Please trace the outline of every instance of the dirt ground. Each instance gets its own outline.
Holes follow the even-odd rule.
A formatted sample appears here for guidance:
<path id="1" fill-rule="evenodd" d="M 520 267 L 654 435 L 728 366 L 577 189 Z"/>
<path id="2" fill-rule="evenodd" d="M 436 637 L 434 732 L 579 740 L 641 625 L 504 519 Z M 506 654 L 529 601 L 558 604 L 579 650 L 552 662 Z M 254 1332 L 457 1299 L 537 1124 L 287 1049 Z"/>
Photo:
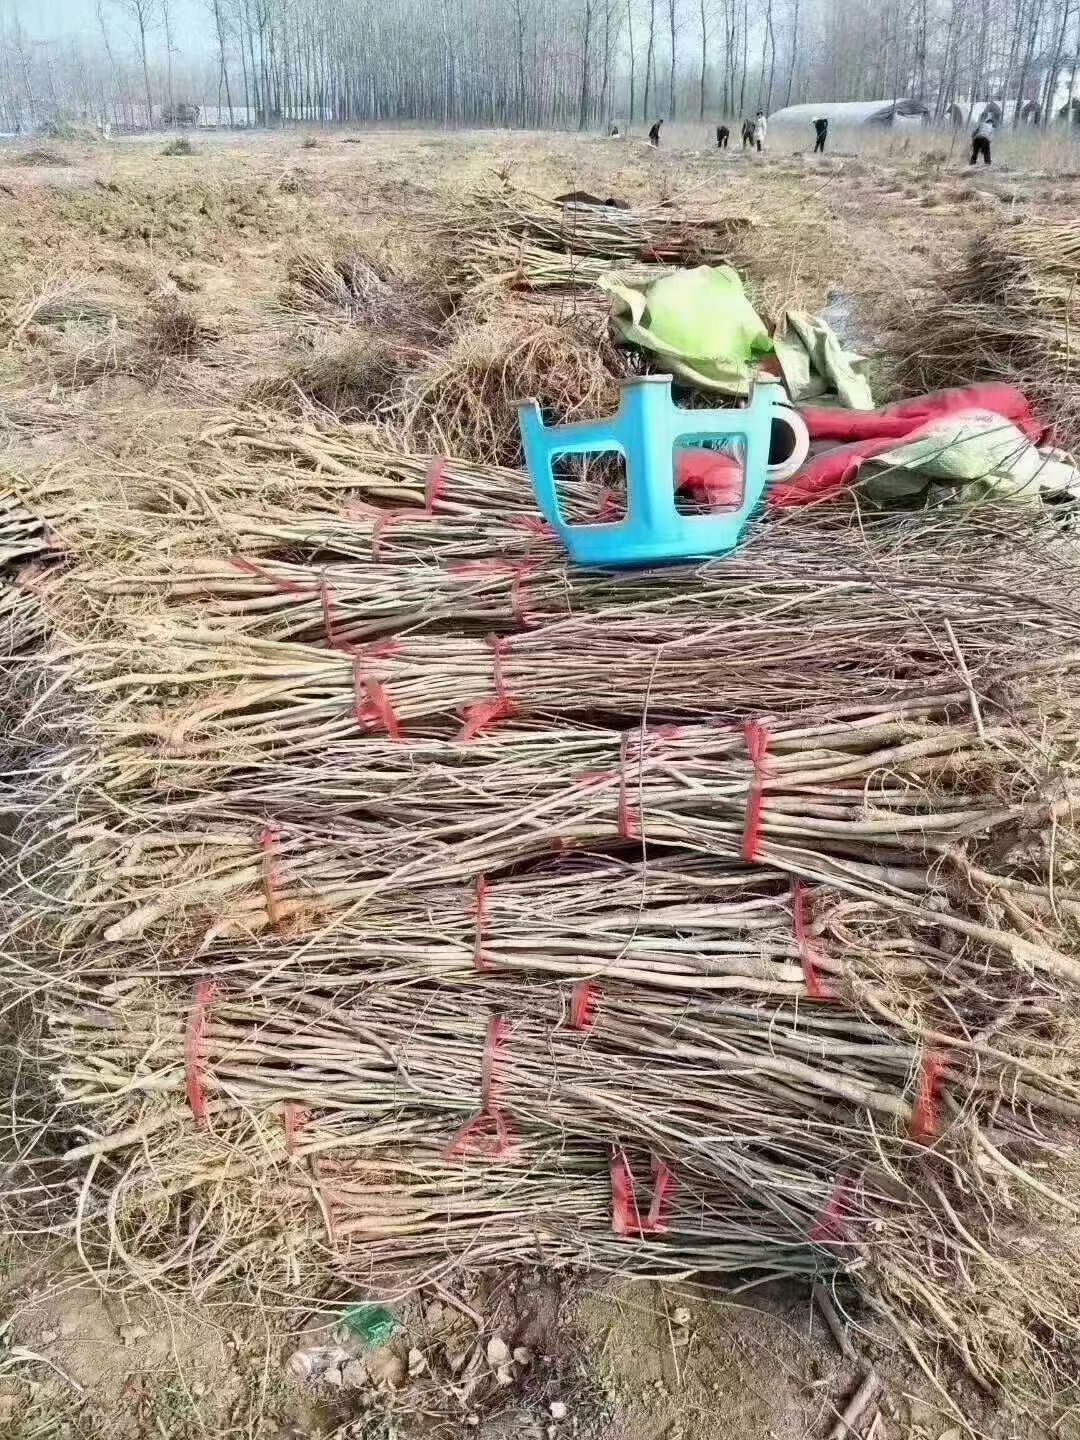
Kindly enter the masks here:
<path id="1" fill-rule="evenodd" d="M 825 313 L 846 341 L 874 358 L 878 393 L 888 395 L 890 332 L 916 325 L 931 277 L 985 227 L 1007 224 L 1017 215 L 1069 216 L 1080 197 L 1075 155 L 1035 170 L 1012 160 L 976 176 L 946 144 L 874 137 L 863 152 L 814 157 L 775 141 L 768 156 L 708 149 L 704 130 L 673 127 L 663 149 L 590 137 L 405 131 L 196 137 L 192 155 L 162 155 L 160 140 L 0 148 L 0 465 L 15 479 L 27 467 L 79 462 L 106 484 L 117 453 L 152 474 L 155 454 L 219 412 L 257 399 L 312 411 L 319 403 L 296 378 L 316 358 L 357 339 L 348 308 L 296 306 L 289 290 L 297 256 L 357 244 L 399 266 L 422 260 L 441 211 L 479 182 L 508 179 L 541 195 L 576 189 L 642 203 L 722 204 L 756 222 L 738 258 L 755 299 L 766 312 L 788 303 Z M 10 1241 L 0 1282 L 0 1436 L 28 1437 L 362 1437 L 479 1435 L 484 1440 L 698 1440 L 784 1440 L 827 1436 L 859 1378 L 858 1363 L 842 1356 L 806 1290 L 791 1286 L 717 1300 L 665 1286 L 523 1272 L 415 1292 L 394 1305 L 398 1333 L 373 1351 L 340 1326 L 341 1308 L 301 1317 L 270 1295 L 257 1304 L 179 1302 L 127 1284 L 101 1289 L 73 1252 L 32 1248 Z M 867 1334 L 851 1331 L 860 1359 L 878 1363 L 888 1386 L 876 1439 L 953 1440 L 966 1433 L 1009 1434 L 958 1388 L 955 1409 L 866 1317 Z"/>
<path id="2" fill-rule="evenodd" d="M 103 1290 L 52 1254 L 40 1265 L 12 1264 L 1 1292 L 0 1435 L 16 1440 L 52 1436 L 80 1440 L 248 1436 L 279 1440 L 399 1440 L 474 1435 L 480 1440 L 687 1440 L 702 1436 L 771 1440 L 828 1435 L 871 1361 L 887 1382 L 877 1435 L 936 1440 L 961 1434 L 948 1404 L 876 1329 L 850 1329 L 856 1359 L 841 1355 L 807 1289 L 786 1282 L 741 1296 L 707 1295 L 684 1286 L 519 1270 L 491 1278 L 459 1277 L 449 1286 L 427 1287 L 390 1305 L 398 1329 L 387 1343 L 368 1346 L 341 1324 L 342 1305 L 285 1317 L 263 1308 L 200 1304 Z M 984 1421 L 972 1434 L 1013 1435 Z"/>

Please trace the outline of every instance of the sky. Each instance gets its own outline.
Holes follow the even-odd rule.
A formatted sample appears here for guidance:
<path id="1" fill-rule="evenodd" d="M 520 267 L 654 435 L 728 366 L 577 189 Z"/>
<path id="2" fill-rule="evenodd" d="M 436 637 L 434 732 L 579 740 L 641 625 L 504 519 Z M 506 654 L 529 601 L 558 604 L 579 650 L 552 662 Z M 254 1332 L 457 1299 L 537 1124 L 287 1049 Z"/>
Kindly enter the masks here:
<path id="1" fill-rule="evenodd" d="M 34 39 L 47 40 L 75 36 L 95 39 L 99 34 L 95 0 L 0 0 L 0 11 L 9 17 L 16 11 L 25 31 Z M 171 0 L 171 11 L 175 45 L 181 51 L 203 51 L 209 42 L 210 28 L 208 13 L 203 0 Z M 122 8 L 111 0 L 102 0 L 110 33 L 124 33 L 127 24 Z"/>

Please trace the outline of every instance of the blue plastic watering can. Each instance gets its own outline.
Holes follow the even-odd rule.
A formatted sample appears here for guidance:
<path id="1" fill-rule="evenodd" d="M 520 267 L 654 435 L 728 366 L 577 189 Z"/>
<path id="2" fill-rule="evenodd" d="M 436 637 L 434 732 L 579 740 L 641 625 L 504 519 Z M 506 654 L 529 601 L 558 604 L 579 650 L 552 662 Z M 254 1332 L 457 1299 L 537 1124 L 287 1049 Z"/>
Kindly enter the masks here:
<path id="1" fill-rule="evenodd" d="M 532 484 L 542 513 L 559 535 L 575 562 L 596 566 L 625 566 L 714 555 L 734 548 L 766 488 L 773 420 L 791 413 L 781 384 L 768 382 L 754 384 L 747 406 L 735 409 L 687 410 L 672 403 L 670 376 L 648 376 L 623 383 L 619 409 L 613 418 L 546 427 L 535 399 L 518 405 L 521 435 Z M 675 503 L 675 447 L 713 445 L 718 441 L 743 441 L 744 491 L 738 509 L 709 514 L 680 514 Z M 553 462 L 566 455 L 621 454 L 627 470 L 627 514 L 619 521 L 571 524 L 563 517 L 557 493 Z"/>

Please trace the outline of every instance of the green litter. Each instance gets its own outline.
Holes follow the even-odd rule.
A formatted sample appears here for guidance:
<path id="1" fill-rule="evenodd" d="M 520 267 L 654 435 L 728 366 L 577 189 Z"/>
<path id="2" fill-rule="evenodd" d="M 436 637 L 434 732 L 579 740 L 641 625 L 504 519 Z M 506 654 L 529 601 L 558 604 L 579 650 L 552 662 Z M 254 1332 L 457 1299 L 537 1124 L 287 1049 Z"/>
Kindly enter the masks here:
<path id="1" fill-rule="evenodd" d="M 785 309 L 778 318 L 773 337 L 775 353 L 791 399 L 795 403 L 834 392 L 848 409 L 871 410 L 874 404 L 868 380 L 856 368 L 863 363 L 862 358 L 845 351 L 835 333 L 826 321 L 799 310 Z"/>
<path id="2" fill-rule="evenodd" d="M 642 286 L 610 275 L 599 282 L 613 297 L 612 325 L 619 339 L 663 357 L 675 375 L 692 384 L 739 395 L 747 394 L 757 360 L 772 353 L 773 346 L 765 326 L 746 297 L 739 275 L 729 265 L 672 271 Z"/>
<path id="3" fill-rule="evenodd" d="M 377 1348 L 387 1343 L 398 1330 L 398 1321 L 392 1312 L 383 1305 L 366 1303 L 353 1306 L 343 1313 L 342 1322 L 351 1334 L 368 1348 Z"/>
<path id="4" fill-rule="evenodd" d="M 666 271 L 650 281 L 615 274 L 602 278 L 598 284 L 613 297 L 611 324 L 617 341 L 648 351 L 686 384 L 738 397 L 746 396 L 762 361 L 772 356 L 773 371 L 778 364 L 793 402 L 834 393 L 843 405 L 855 409 L 872 409 L 873 401 L 868 381 L 859 371 L 862 359 L 845 351 L 834 331 L 824 320 L 796 310 L 782 310 L 772 337 L 747 298 L 739 274 L 728 265 Z"/>

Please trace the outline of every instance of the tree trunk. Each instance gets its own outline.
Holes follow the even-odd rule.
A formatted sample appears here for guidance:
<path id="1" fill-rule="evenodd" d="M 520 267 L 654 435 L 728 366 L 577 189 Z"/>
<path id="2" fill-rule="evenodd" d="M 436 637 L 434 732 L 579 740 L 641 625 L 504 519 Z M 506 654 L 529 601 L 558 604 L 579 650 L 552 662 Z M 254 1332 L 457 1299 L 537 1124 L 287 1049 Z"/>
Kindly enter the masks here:
<path id="1" fill-rule="evenodd" d="M 229 116 L 229 124 L 231 130 L 234 126 L 234 119 L 230 85 L 227 66 L 223 22 L 221 12 L 221 0 L 213 0 L 213 8 L 218 40 L 220 64 L 220 75 L 224 82 L 226 100 Z M 218 109 L 220 118 L 220 82 L 219 85 L 219 102 Z"/>
<path id="2" fill-rule="evenodd" d="M 173 54 L 170 6 L 170 0 L 160 0 L 165 39 L 166 57 L 166 95 L 173 122 L 175 124 L 174 94 L 173 87 Z"/>
<path id="3" fill-rule="evenodd" d="M 1071 130 L 1074 125 L 1074 95 L 1078 70 L 1080 63 L 1080 11 L 1078 11 L 1077 23 L 1066 105 L 1066 126 Z"/>
<path id="4" fill-rule="evenodd" d="M 704 120 L 706 104 L 707 37 L 706 0 L 700 0 L 699 10 L 701 39 L 700 82 L 699 93 L 699 120 Z"/>
<path id="5" fill-rule="evenodd" d="M 1041 128 L 1045 130 L 1050 121 L 1058 75 L 1061 67 L 1061 59 L 1065 36 L 1070 16 L 1070 0 L 1065 0 L 1062 13 L 1061 24 L 1056 36 L 1051 62 L 1047 74 L 1044 89 L 1040 122 Z"/>
<path id="6" fill-rule="evenodd" d="M 593 0 L 584 0 L 584 23 L 580 97 L 578 113 L 578 131 L 586 129 L 588 121 L 590 43 L 591 37 Z"/>
<path id="7" fill-rule="evenodd" d="M 1025 101 L 1025 85 L 1034 54 L 1042 19 L 1043 0 L 1035 0 L 1031 14 L 1027 42 L 1022 59 L 1017 86 L 1017 97 L 1014 109 L 1014 125 L 1019 125 Z"/>
<path id="8" fill-rule="evenodd" d="M 791 103 L 792 88 L 796 67 L 797 57 L 799 15 L 799 0 L 794 0 L 791 36 L 791 52 L 787 80 L 785 98 L 785 107 Z M 886 52 L 886 68 L 887 66 L 887 50 Z"/>
<path id="9" fill-rule="evenodd" d="M 651 86 L 655 35 L 655 20 L 656 0 L 650 0 L 649 25 L 644 96 L 643 101 L 643 122 L 649 124 L 649 98 Z"/>
<path id="10" fill-rule="evenodd" d="M 636 73 L 633 23 L 632 0 L 626 0 L 628 36 L 629 70 L 629 117 L 628 130 L 632 128 L 634 122 Z"/>
<path id="11" fill-rule="evenodd" d="M 522 0 L 515 0 L 517 25 L 517 63 L 518 85 L 518 123 L 522 128 L 526 128 L 526 92 L 524 50 L 525 20 Z"/>
<path id="12" fill-rule="evenodd" d="M 669 95 L 668 118 L 674 120 L 676 112 L 676 0 L 668 0 L 669 35 L 671 51 L 671 56 L 669 78 Z"/>
<path id="13" fill-rule="evenodd" d="M 146 40 L 146 15 L 140 3 L 136 10 L 139 38 L 140 51 L 146 98 L 147 110 L 147 123 L 148 129 L 153 129 L 153 107 L 149 74 Z"/>
<path id="14" fill-rule="evenodd" d="M 771 22 L 771 8 L 772 0 L 766 0 L 767 6 L 767 19 L 763 32 L 757 96 L 757 109 L 762 110 L 764 99 L 764 88 L 766 69 L 766 60 Z"/>
<path id="15" fill-rule="evenodd" d="M 600 117 L 601 129 L 605 135 L 610 129 L 612 106 L 609 91 L 612 44 L 612 16 L 615 0 L 605 0 L 604 46 L 600 96 Z"/>

